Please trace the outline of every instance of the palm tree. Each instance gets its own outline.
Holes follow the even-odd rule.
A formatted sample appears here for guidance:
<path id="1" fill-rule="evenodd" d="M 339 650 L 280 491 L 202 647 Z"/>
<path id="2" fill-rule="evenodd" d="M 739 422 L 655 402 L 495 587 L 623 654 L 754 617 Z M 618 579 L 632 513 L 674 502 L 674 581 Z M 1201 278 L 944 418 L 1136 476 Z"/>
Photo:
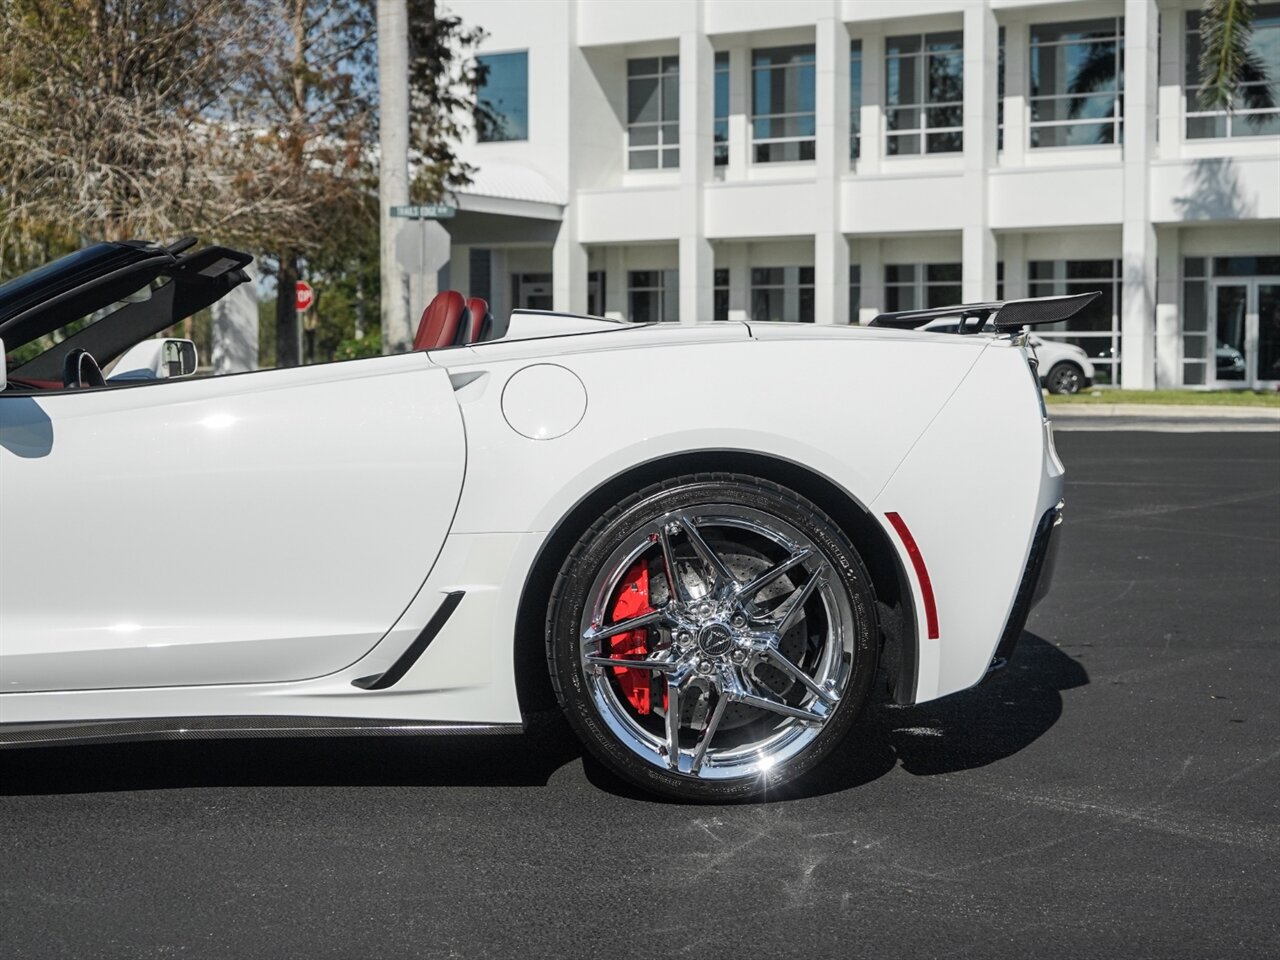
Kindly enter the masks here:
<path id="1" fill-rule="evenodd" d="M 1269 109 L 1275 107 L 1275 99 L 1269 83 L 1265 66 L 1251 48 L 1252 30 L 1257 0 L 1206 0 L 1199 28 L 1202 42 L 1199 68 L 1201 80 L 1201 103 L 1205 109 L 1231 112 L 1242 104 L 1245 109 Z M 1256 122 L 1260 118 L 1254 113 L 1248 117 Z"/>

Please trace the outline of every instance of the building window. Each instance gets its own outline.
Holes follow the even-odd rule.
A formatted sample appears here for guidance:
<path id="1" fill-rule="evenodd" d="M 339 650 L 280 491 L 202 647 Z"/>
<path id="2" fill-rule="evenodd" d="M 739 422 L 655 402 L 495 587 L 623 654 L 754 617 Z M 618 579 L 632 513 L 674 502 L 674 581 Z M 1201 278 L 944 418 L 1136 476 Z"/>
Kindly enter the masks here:
<path id="1" fill-rule="evenodd" d="M 481 80 L 477 96 L 480 109 L 476 113 L 477 135 L 480 142 L 528 140 L 528 51 L 510 53 L 479 55 L 476 59 Z"/>
<path id="2" fill-rule="evenodd" d="M 725 268 L 716 268 L 713 274 L 713 320 L 718 321 L 727 321 L 729 314 L 729 270 Z"/>
<path id="3" fill-rule="evenodd" d="M 1097 20 L 1033 25 L 1030 37 L 1030 147 L 1064 147 L 1122 143 L 1123 37 L 1123 18 L 1106 18 Z"/>
<path id="4" fill-rule="evenodd" d="M 860 323 L 860 317 L 861 299 L 860 295 L 861 287 L 861 270 L 859 264 L 850 264 L 849 271 L 849 323 L 854 324 Z"/>
<path id="5" fill-rule="evenodd" d="M 1209 355 L 1208 324 L 1208 279 L 1205 258 L 1189 258 L 1184 260 L 1183 304 L 1182 313 L 1183 359 L 1183 384 L 1187 386 L 1204 386 L 1207 382 L 1207 359 Z"/>
<path id="6" fill-rule="evenodd" d="M 729 114 L 730 54 L 726 51 L 716 53 L 714 68 L 714 166 L 723 166 L 728 164 L 729 153 L 728 136 Z"/>
<path id="7" fill-rule="evenodd" d="M 755 163 L 814 160 L 816 123 L 815 106 L 815 47 L 809 45 L 754 50 L 752 65 L 752 133 Z"/>
<path id="8" fill-rule="evenodd" d="M 675 168 L 679 167 L 679 69 L 678 56 L 628 59 L 628 169 Z"/>
<path id="9" fill-rule="evenodd" d="M 606 308 L 606 272 L 602 270 L 588 272 L 587 280 L 588 293 L 587 298 L 587 313 L 593 316 L 604 317 Z"/>
<path id="10" fill-rule="evenodd" d="M 1256 9 L 1248 48 L 1262 68 L 1261 74 L 1252 75 L 1244 82 L 1231 112 L 1206 110 L 1202 107 L 1199 63 L 1202 47 L 1199 29 L 1202 13 L 1193 10 L 1187 13 L 1185 94 L 1187 117 L 1186 137 L 1190 139 L 1280 135 L 1280 3 L 1260 4 Z"/>
<path id="11" fill-rule="evenodd" d="M 885 76 L 887 133 L 886 150 L 888 155 L 917 155 L 921 153 L 960 152 L 963 148 L 963 56 L 962 33 L 955 32 L 895 37 L 886 40 Z"/>
<path id="12" fill-rule="evenodd" d="M 628 296 L 630 321 L 637 323 L 652 323 L 679 320 L 678 298 L 678 270 L 652 270 L 647 271 L 630 271 L 628 275 Z"/>
<path id="13" fill-rule="evenodd" d="M 961 263 L 937 263 L 885 265 L 885 295 L 887 312 L 892 312 L 950 306 L 961 302 Z"/>
<path id="14" fill-rule="evenodd" d="M 856 160 L 860 155 L 860 131 L 862 96 L 862 44 L 860 40 L 852 40 L 850 52 L 850 158 Z"/>
<path id="15" fill-rule="evenodd" d="M 1119 384 L 1121 355 L 1120 320 L 1122 277 L 1121 261 L 1109 259 L 1062 261 L 1032 261 L 1028 263 L 1029 296 L 1033 298 L 1101 291 L 1101 297 L 1079 314 L 1064 322 L 1036 327 L 1035 334 L 1047 340 L 1060 340 L 1074 344 L 1085 350 L 1095 366 L 1095 381 L 1102 386 Z"/>
<path id="16" fill-rule="evenodd" d="M 998 30 L 997 94 L 997 151 L 1002 150 L 1004 145 L 1004 104 L 1006 85 L 1006 68 L 1005 64 L 1006 34 L 1005 27 L 1001 26 Z"/>
<path id="17" fill-rule="evenodd" d="M 491 301 L 492 283 L 491 269 L 492 265 L 492 258 L 490 249 L 473 247 L 469 251 L 469 294 L 487 301 Z"/>
<path id="18" fill-rule="evenodd" d="M 752 268 L 750 273 L 751 285 L 751 319 L 757 322 L 784 321 L 813 323 L 814 319 L 814 267 L 779 267 Z"/>

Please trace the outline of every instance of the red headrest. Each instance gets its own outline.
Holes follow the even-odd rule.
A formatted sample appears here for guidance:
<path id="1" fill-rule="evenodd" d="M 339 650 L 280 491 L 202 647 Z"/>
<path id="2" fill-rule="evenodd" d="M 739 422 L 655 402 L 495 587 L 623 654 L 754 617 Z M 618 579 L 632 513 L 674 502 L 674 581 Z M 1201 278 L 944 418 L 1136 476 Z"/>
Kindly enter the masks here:
<path id="1" fill-rule="evenodd" d="M 472 297 L 467 300 L 467 307 L 470 314 L 471 327 L 466 343 L 475 343 L 482 342 L 487 338 L 491 324 L 491 318 L 488 304 L 484 299 L 477 297 Z"/>
<path id="2" fill-rule="evenodd" d="M 458 341 L 459 327 L 467 311 L 464 299 L 460 293 L 451 290 L 438 293 L 423 312 L 413 345 L 414 351 L 437 349 L 454 345 Z"/>

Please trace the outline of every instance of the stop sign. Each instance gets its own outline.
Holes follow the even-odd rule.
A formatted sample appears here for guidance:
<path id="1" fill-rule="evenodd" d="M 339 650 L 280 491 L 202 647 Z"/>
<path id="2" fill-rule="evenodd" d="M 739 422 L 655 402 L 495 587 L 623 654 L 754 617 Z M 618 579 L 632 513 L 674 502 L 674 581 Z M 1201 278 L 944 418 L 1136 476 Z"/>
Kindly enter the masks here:
<path id="1" fill-rule="evenodd" d="M 296 284 L 296 309 L 301 312 L 307 310 L 314 302 L 315 297 L 313 288 L 305 281 L 299 280 Z"/>

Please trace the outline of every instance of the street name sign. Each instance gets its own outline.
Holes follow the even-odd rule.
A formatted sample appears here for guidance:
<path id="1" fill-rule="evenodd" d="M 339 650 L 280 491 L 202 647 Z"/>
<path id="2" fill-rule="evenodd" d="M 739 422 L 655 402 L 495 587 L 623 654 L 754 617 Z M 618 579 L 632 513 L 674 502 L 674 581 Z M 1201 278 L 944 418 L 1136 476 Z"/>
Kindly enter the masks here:
<path id="1" fill-rule="evenodd" d="M 396 206 L 391 207 L 390 213 L 391 217 L 399 217 L 413 219 L 431 219 L 435 220 L 452 218 L 457 214 L 457 208 L 448 204 L 440 203 L 432 204 L 416 204 Z"/>

